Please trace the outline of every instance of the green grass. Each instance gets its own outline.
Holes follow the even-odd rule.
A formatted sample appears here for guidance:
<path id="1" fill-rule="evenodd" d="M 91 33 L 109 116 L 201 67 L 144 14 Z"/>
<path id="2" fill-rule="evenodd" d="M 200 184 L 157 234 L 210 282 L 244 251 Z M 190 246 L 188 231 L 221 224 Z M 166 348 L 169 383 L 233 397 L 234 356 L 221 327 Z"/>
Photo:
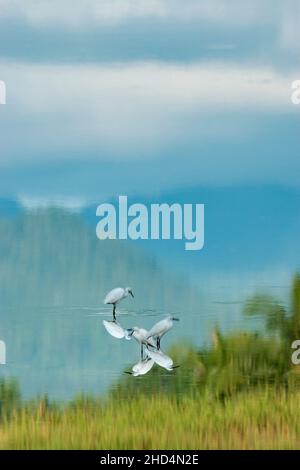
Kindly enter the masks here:
<path id="1" fill-rule="evenodd" d="M 105 403 L 91 399 L 81 400 L 69 405 L 62 410 L 47 408 L 42 402 L 35 409 L 24 408 L 15 413 L 11 419 L 0 426 L 0 449 L 221 449 L 295 449 L 300 447 L 300 394 L 274 390 L 274 386 L 250 392 L 243 392 L 222 402 L 206 396 L 174 398 L 166 396 L 141 397 L 117 402 L 110 401 Z"/>

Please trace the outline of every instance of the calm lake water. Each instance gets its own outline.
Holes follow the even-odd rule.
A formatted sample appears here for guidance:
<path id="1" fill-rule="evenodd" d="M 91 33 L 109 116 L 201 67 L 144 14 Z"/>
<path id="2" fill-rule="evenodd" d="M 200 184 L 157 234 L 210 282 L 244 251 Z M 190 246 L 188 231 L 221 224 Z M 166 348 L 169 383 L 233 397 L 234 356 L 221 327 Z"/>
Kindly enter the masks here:
<path id="1" fill-rule="evenodd" d="M 259 327 L 259 322 L 246 320 L 242 313 L 243 304 L 248 297 L 258 292 L 267 292 L 287 303 L 292 273 L 297 269 L 297 261 L 281 256 L 280 261 L 274 252 L 274 263 L 261 261 L 255 266 L 249 265 L 245 252 L 245 263 L 240 258 L 240 252 L 235 253 L 231 245 L 219 262 L 210 263 L 198 254 L 197 261 L 189 255 L 182 254 L 176 247 L 168 252 L 164 248 L 152 251 L 152 246 L 116 241 L 100 242 L 95 235 L 95 227 L 80 214 L 70 214 L 58 208 L 34 212 L 18 211 L 12 214 L 5 214 L 0 219 L 0 338 L 7 343 L 7 366 L 0 366 L 1 377 L 17 377 L 24 397 L 30 397 L 46 393 L 53 399 L 68 399 L 81 392 L 97 394 L 107 392 L 139 358 L 139 346 L 133 341 L 117 340 L 108 335 L 102 324 L 103 319 L 111 319 L 111 308 L 103 305 L 103 299 L 107 291 L 116 286 L 131 286 L 136 298 L 123 300 L 118 309 L 118 320 L 125 328 L 135 326 L 147 328 L 168 314 L 176 314 L 181 320 L 162 341 L 163 349 L 167 351 L 171 344 L 184 340 L 198 346 L 209 343 L 213 329 L 217 324 L 224 331 Z M 239 263 L 229 263 L 228 259 L 236 259 Z"/>

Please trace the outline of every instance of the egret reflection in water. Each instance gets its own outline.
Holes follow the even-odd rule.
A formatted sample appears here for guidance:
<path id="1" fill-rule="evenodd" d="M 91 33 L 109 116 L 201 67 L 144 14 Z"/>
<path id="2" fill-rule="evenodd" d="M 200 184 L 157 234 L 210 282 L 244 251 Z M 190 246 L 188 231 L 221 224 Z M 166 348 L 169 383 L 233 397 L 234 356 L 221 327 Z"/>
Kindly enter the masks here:
<path id="1" fill-rule="evenodd" d="M 130 340 L 134 338 L 140 346 L 140 360 L 132 368 L 132 372 L 127 372 L 134 376 L 146 375 L 152 368 L 155 363 L 165 369 L 170 371 L 174 369 L 173 360 L 163 352 L 160 350 L 160 343 L 161 339 L 173 326 L 173 321 L 179 321 L 179 319 L 170 315 L 166 318 L 158 322 L 148 331 L 146 329 L 135 326 L 131 328 L 125 329 L 116 321 L 116 304 L 121 300 L 129 295 L 129 293 L 133 296 L 131 288 L 115 288 L 109 292 L 105 298 L 104 303 L 113 305 L 113 320 L 111 321 L 103 320 L 103 324 L 107 332 L 113 337 L 119 339 L 125 339 Z"/>
<path id="2" fill-rule="evenodd" d="M 158 365 L 163 368 L 170 371 L 174 369 L 173 364 L 173 360 L 159 349 L 149 347 L 148 349 L 147 347 L 147 353 L 152 360 Z"/>
<path id="3" fill-rule="evenodd" d="M 117 322 L 115 321 L 111 321 L 103 320 L 103 324 L 108 333 L 112 336 L 118 339 L 121 339 L 125 337 L 126 332 L 122 326 Z"/>
<path id="4" fill-rule="evenodd" d="M 148 356 L 145 359 L 141 360 L 136 364 L 132 367 L 132 372 L 130 372 L 128 373 L 136 377 L 138 376 L 145 375 L 151 370 L 155 362 L 155 361 Z"/>

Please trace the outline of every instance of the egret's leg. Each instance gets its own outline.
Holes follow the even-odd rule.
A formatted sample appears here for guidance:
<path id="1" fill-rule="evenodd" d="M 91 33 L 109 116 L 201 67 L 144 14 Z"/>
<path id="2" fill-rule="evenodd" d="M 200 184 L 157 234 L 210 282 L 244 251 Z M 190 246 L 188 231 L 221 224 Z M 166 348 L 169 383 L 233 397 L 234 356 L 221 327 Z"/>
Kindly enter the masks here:
<path id="1" fill-rule="evenodd" d="M 117 305 L 113 304 L 113 321 L 116 321 L 116 306 Z"/>
<path id="2" fill-rule="evenodd" d="M 160 337 L 157 337 L 157 349 L 160 350 Z"/>
<path id="3" fill-rule="evenodd" d="M 141 361 L 143 361 L 144 357 L 144 346 L 142 342 L 141 344 Z"/>

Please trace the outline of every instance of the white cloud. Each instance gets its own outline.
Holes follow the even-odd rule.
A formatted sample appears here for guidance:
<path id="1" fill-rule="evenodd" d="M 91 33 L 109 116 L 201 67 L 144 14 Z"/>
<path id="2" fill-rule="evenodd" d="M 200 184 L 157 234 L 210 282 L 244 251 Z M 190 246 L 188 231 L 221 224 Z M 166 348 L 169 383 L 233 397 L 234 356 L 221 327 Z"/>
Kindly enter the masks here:
<path id="1" fill-rule="evenodd" d="M 118 23 L 134 18 L 157 17 L 166 17 L 168 12 L 166 6 L 167 1 L 161 0 L 76 0 L 40 0 L 37 2 L 34 0 L 0 0 L 0 17 L 13 18 L 18 18 L 32 25 L 48 24 L 51 25 L 65 25 L 71 27 L 86 27 L 91 24 Z"/>
<path id="2" fill-rule="evenodd" d="M 227 105 L 231 107 L 281 107 L 289 102 L 286 100 L 287 84 L 290 89 L 290 80 L 269 69 L 254 69 L 249 67 L 231 66 L 222 63 L 216 64 L 203 63 L 186 65 L 165 63 L 148 62 L 142 63 L 99 65 L 48 65 L 26 64 L 2 64 L 1 69 L 13 84 L 19 87 L 14 87 L 19 106 L 27 109 L 30 113 L 58 111 L 71 108 L 75 111 L 78 106 L 85 104 L 97 115 L 101 110 L 102 101 L 112 107 L 117 106 L 120 113 L 118 100 L 125 100 L 133 106 L 150 106 L 155 101 L 163 103 L 169 102 L 181 107 L 187 107 Z M 159 112 L 164 112 L 164 107 Z"/>
<path id="3" fill-rule="evenodd" d="M 53 31 L 59 28 L 65 33 L 81 31 L 85 32 L 104 27 L 113 27 L 132 21 L 148 20 L 151 24 L 158 21 L 186 23 L 191 22 L 198 22 L 200 27 L 205 24 L 205 32 L 209 26 L 213 34 L 216 28 L 228 28 L 233 31 L 240 31 L 250 26 L 253 30 L 249 32 L 249 40 L 256 44 L 258 53 L 263 44 L 265 34 L 270 37 L 269 25 L 271 25 L 274 45 L 279 51 L 297 53 L 298 49 L 300 30 L 299 26 L 300 18 L 300 7 L 299 0 L 263 0 L 153 0 L 27 0 L 0 0 L 0 18 L 6 22 L 17 20 L 35 29 L 48 28 Z"/>
<path id="4" fill-rule="evenodd" d="M 209 0 L 204 1 L 200 0 L 147 0 L 37 0 L 0 0 L 0 17 L 21 19 L 33 25 L 47 24 L 52 25 L 62 25 L 75 28 L 88 27 L 92 24 L 114 24 L 133 19 L 150 18 L 184 20 L 198 19 L 220 21 L 225 21 L 231 23 L 262 23 L 268 22 L 272 19 L 274 14 L 282 13 L 279 0 L 274 0 L 270 3 L 253 0 L 249 2 L 242 2 L 238 0 Z"/>
<path id="5" fill-rule="evenodd" d="M 73 213 L 77 213 L 81 211 L 87 205 L 87 201 L 79 198 L 69 197 L 64 196 L 58 197 L 34 197 L 25 195 L 17 196 L 17 200 L 21 206 L 25 209 L 29 211 L 35 211 L 41 209 L 46 209 L 50 207 L 55 208 L 60 208 L 64 209 L 69 212 Z"/>
<path id="6" fill-rule="evenodd" d="M 279 41 L 280 46 L 285 50 L 292 50 L 297 51 L 297 57 L 299 57 L 300 30 L 300 2 L 292 0 L 288 0 L 285 5 L 286 6 L 282 14 L 282 18 L 280 30 Z M 298 63 L 299 65 L 299 58 Z"/>
<path id="7" fill-rule="evenodd" d="M 294 77 L 283 77 L 270 70 L 227 66 L 222 64 L 183 65 L 159 63 L 143 63 L 100 66 L 72 66 L 0 63 L 0 70 L 7 84 L 7 105 L 0 115 L 0 129 L 3 133 L 0 165 L 5 165 L 26 157 L 39 154 L 41 159 L 58 152 L 65 158 L 75 158 L 77 151 L 97 154 L 101 160 L 112 154 L 119 158 L 138 158 L 142 155 L 150 157 L 152 153 L 182 139 L 213 139 L 215 135 L 232 137 L 240 131 L 232 120 L 225 118 L 233 113 L 266 112 L 296 112 L 290 104 L 291 83 Z"/>

